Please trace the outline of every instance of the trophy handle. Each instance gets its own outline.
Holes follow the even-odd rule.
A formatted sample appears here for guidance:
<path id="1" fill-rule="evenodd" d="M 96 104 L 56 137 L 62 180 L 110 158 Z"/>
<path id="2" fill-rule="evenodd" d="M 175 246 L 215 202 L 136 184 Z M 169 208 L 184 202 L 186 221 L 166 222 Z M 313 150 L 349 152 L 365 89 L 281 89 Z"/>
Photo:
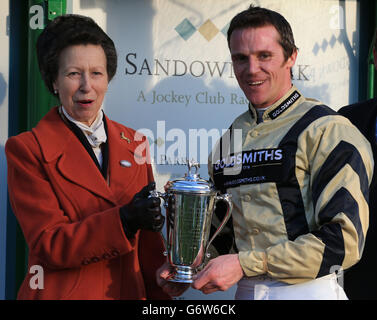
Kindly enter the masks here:
<path id="1" fill-rule="evenodd" d="M 222 200 L 226 202 L 227 206 L 227 211 L 222 222 L 209 241 L 206 247 L 206 249 L 205 251 L 208 258 L 209 258 L 210 255 L 207 252 L 210 245 L 215 238 L 220 232 L 224 227 L 228 221 L 231 215 L 232 209 L 233 209 L 233 205 L 231 199 L 231 195 L 227 193 L 225 194 L 216 196 L 216 202 L 220 200 Z"/>
<path id="2" fill-rule="evenodd" d="M 149 198 L 153 197 L 157 197 L 162 199 L 163 201 L 164 199 L 164 204 L 165 210 L 168 206 L 168 193 L 162 193 L 156 190 L 152 190 L 149 194 Z M 165 250 L 163 254 L 166 256 L 168 255 L 168 244 L 166 239 L 162 231 L 162 229 L 159 233 L 161 234 L 164 244 Z"/>

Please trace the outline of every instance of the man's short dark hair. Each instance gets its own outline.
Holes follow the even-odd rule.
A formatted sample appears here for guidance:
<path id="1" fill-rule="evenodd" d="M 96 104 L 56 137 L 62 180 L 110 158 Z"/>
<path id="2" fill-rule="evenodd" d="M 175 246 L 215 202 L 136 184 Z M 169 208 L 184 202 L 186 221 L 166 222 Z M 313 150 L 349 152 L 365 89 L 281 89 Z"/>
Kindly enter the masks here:
<path id="1" fill-rule="evenodd" d="M 265 8 L 257 7 L 251 5 L 248 9 L 241 12 L 234 16 L 230 24 L 227 34 L 228 45 L 230 49 L 230 40 L 232 32 L 237 29 L 255 28 L 260 27 L 271 25 L 275 27 L 280 36 L 279 42 L 283 49 L 285 60 L 287 60 L 297 49 L 295 44 L 292 30 L 290 25 L 286 19 L 280 14 L 274 11 Z"/>
<path id="2" fill-rule="evenodd" d="M 106 58 L 107 72 L 109 82 L 116 73 L 117 63 L 117 55 L 114 43 L 108 35 L 96 24 L 94 20 L 88 17 L 75 14 L 67 14 L 58 17 L 51 21 L 42 32 L 37 41 L 37 55 L 40 72 L 43 79 L 49 91 L 54 94 L 53 84 L 57 79 L 59 67 L 59 58 L 62 51 L 69 46 L 78 45 L 99 45 L 103 48 Z"/>

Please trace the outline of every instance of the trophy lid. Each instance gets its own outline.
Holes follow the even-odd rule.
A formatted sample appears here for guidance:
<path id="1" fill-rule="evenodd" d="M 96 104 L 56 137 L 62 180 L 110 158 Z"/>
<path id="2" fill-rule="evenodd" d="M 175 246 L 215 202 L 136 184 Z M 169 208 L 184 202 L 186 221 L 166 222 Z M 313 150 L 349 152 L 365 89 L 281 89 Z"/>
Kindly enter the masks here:
<path id="1" fill-rule="evenodd" d="M 215 189 L 211 183 L 204 179 L 200 178 L 198 171 L 200 164 L 192 160 L 187 162 L 188 166 L 188 171 L 183 178 L 180 178 L 171 182 L 169 189 L 170 192 L 190 193 L 211 194 L 216 193 Z M 194 167 L 196 172 L 192 172 Z"/>

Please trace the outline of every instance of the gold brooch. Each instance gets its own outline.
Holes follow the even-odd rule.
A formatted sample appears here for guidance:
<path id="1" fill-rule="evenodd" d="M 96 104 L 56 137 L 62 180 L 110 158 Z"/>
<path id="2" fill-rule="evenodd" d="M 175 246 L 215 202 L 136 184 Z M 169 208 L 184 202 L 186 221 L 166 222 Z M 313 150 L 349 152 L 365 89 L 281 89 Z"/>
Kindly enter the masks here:
<path id="1" fill-rule="evenodd" d="M 131 143 L 131 140 L 123 134 L 125 133 L 123 132 L 121 132 L 121 139 L 125 140 L 129 143 Z"/>

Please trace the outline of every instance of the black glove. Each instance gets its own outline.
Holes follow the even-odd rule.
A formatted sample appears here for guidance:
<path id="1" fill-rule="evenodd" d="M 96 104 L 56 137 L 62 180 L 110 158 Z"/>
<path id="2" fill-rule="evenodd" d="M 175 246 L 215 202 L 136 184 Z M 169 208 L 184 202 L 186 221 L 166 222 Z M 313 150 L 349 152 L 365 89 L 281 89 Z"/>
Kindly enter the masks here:
<path id="1" fill-rule="evenodd" d="M 168 207 L 166 209 L 166 215 L 168 220 L 167 220 L 170 227 L 171 228 L 175 227 L 174 226 L 175 210 L 175 201 L 174 197 L 169 197 L 168 203 Z"/>
<path id="2" fill-rule="evenodd" d="M 161 201 L 159 197 L 149 197 L 150 191 L 155 190 L 155 181 L 146 186 L 138 193 L 134 197 L 130 203 L 120 208 L 120 215 L 125 233 L 128 239 L 133 238 L 138 229 L 148 230 L 157 232 L 161 230 L 163 226 L 165 218 L 161 213 L 160 205 Z"/>

